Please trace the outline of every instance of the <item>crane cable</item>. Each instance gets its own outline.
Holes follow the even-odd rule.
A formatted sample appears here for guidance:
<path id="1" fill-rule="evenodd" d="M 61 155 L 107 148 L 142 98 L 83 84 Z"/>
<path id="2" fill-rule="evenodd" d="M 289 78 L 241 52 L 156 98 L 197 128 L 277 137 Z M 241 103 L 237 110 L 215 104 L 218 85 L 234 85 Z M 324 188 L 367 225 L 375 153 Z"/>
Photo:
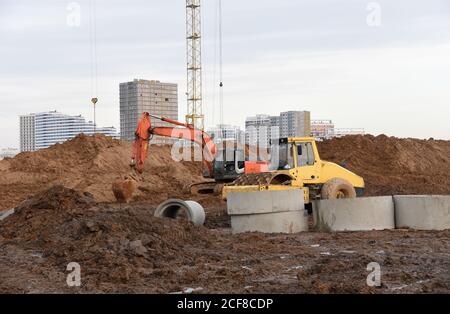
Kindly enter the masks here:
<path id="1" fill-rule="evenodd" d="M 224 116 L 223 118 L 224 113 L 224 109 L 223 88 L 223 32 L 222 25 L 223 27 L 222 14 L 222 0 L 218 0 L 219 2 L 219 13 L 218 11 L 219 19 L 219 81 L 220 79 L 219 86 L 219 97 L 220 119 L 220 123 L 223 128 L 224 120 Z"/>
<path id="2" fill-rule="evenodd" d="M 213 49 L 214 53 L 212 77 L 212 95 L 211 118 L 211 126 L 214 126 L 216 123 L 216 114 L 217 98 L 216 90 L 217 68 L 217 54 L 218 56 L 217 50 L 218 26 L 217 28 L 218 22 L 218 9 L 217 2 L 215 2 L 214 13 L 214 24 Z"/>
<path id="3" fill-rule="evenodd" d="M 96 17 L 96 13 L 95 0 L 90 0 L 90 45 L 91 69 L 91 101 L 94 106 L 94 134 L 96 131 L 96 105 L 98 101 L 98 70 L 97 47 L 97 40 Z"/>

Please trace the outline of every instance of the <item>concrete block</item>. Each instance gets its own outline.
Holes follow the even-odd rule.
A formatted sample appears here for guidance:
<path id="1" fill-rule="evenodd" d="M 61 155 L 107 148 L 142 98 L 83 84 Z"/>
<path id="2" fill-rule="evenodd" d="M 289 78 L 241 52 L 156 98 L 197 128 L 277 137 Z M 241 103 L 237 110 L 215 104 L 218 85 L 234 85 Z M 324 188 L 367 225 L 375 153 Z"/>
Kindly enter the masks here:
<path id="1" fill-rule="evenodd" d="M 306 231 L 308 231 L 308 216 L 306 210 L 298 211 L 281 212 L 257 214 L 241 215 L 237 215 L 231 216 L 232 233 L 256 232 L 269 233 L 296 233 Z"/>
<path id="2" fill-rule="evenodd" d="M 244 192 L 230 193 L 227 197 L 227 204 L 228 214 L 233 215 L 243 215 L 282 212 L 297 211 L 304 211 L 304 191 L 301 189 L 290 189 L 292 190 L 268 191 Z"/>
<path id="3" fill-rule="evenodd" d="M 450 196 L 431 196 L 394 196 L 395 210 L 395 220 L 397 228 L 410 228 L 420 230 L 441 230 L 450 229 Z"/>
<path id="4" fill-rule="evenodd" d="M 316 229 L 323 231 L 362 231 L 392 229 L 395 228 L 394 213 L 394 202 L 391 196 L 385 197 L 375 197 L 346 199 L 322 200 L 314 202 L 314 221 Z"/>

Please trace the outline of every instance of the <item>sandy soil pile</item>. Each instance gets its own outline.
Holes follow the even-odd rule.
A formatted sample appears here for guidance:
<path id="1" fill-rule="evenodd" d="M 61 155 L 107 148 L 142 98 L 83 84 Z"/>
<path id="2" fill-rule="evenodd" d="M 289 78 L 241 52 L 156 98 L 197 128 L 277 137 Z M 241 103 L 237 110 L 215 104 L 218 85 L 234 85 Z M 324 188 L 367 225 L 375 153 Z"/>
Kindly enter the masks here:
<path id="1" fill-rule="evenodd" d="M 99 135 L 94 137 L 80 135 L 75 139 L 37 152 L 20 154 L 14 158 L 0 161 L 0 211 L 12 208 L 33 194 L 56 185 L 61 185 L 81 191 L 91 193 L 97 202 L 115 202 L 111 187 L 112 182 L 130 173 L 128 164 L 130 157 L 130 143 Z M 318 143 L 322 159 L 346 165 L 350 170 L 364 177 L 366 184 L 366 195 L 414 194 L 450 194 L 450 141 L 403 139 L 381 136 L 376 137 L 368 136 L 349 136 Z M 191 198 L 186 191 L 190 184 L 203 181 L 200 162 L 177 162 L 172 159 L 170 147 L 151 146 L 145 170 L 134 201 L 144 201 L 155 206 L 170 197 L 183 198 Z M 202 201 L 208 205 L 214 202 L 219 203 L 219 199 L 212 197 L 203 197 Z"/>
<path id="2" fill-rule="evenodd" d="M 201 293 L 217 292 L 228 293 L 277 293 L 322 293 L 449 292 L 450 286 L 448 248 L 450 244 L 450 231 L 435 232 L 391 231 L 330 234 L 304 233 L 293 235 L 272 235 L 256 234 L 234 235 L 224 230 L 212 230 L 180 221 L 154 218 L 149 208 L 132 205 L 113 206 L 96 204 L 91 195 L 59 186 L 55 186 L 36 195 L 19 206 L 13 215 L 0 222 L 0 293 L 76 292 L 178 292 L 193 289 Z M 383 266 L 383 287 L 370 289 L 366 284 L 367 264 L 374 261 Z M 66 285 L 67 265 L 76 261 L 81 267 L 82 287 L 70 288 Z"/>
<path id="3" fill-rule="evenodd" d="M 437 140 L 399 139 L 394 137 L 365 135 L 367 136 L 349 136 L 341 138 L 337 138 L 319 143 L 319 149 L 322 159 L 335 162 L 339 164 L 345 164 L 348 169 L 362 176 L 366 183 L 366 195 L 374 196 L 379 195 L 404 194 L 450 194 L 450 141 Z"/>
<path id="4" fill-rule="evenodd" d="M 45 261 L 37 266 L 43 270 L 63 270 L 70 261 L 77 261 L 86 272 L 88 279 L 86 283 L 88 289 L 97 290 L 102 283 L 107 286 L 100 288 L 108 290 L 108 284 L 118 284 L 138 281 L 145 275 L 157 278 L 173 272 L 182 263 L 191 263 L 196 254 L 190 247 L 193 243 L 205 245 L 213 240 L 207 229 L 193 226 L 189 223 L 155 219 L 149 209 L 126 209 L 118 211 L 99 207 L 89 193 L 83 193 L 60 186 L 55 186 L 34 196 L 17 207 L 15 213 L 2 223 L 0 229 L 0 243 L 8 245 L 16 244 L 20 249 L 9 250 L 9 255 L 22 250 L 33 252 L 37 261 Z M 55 289 L 62 289 L 66 286 L 63 279 Z M 150 284 L 149 288 L 158 291 L 156 284 Z M 10 289 L 18 288 L 11 283 Z"/>
<path id="5" fill-rule="evenodd" d="M 115 200 L 110 186 L 114 180 L 130 173 L 129 163 L 131 152 L 130 143 L 99 135 L 94 137 L 81 135 L 74 139 L 37 152 L 22 153 L 14 158 L 0 161 L 0 211 L 13 207 L 31 195 L 37 192 L 55 185 L 60 185 L 91 193 L 98 202 L 111 202 Z M 158 203 L 170 197 L 176 197 L 182 195 L 186 187 L 195 182 L 202 181 L 200 163 L 184 162 L 176 162 L 171 159 L 170 147 L 151 146 L 144 174 L 142 176 L 143 183 L 136 195 L 136 200 L 145 200 L 151 203 Z"/>

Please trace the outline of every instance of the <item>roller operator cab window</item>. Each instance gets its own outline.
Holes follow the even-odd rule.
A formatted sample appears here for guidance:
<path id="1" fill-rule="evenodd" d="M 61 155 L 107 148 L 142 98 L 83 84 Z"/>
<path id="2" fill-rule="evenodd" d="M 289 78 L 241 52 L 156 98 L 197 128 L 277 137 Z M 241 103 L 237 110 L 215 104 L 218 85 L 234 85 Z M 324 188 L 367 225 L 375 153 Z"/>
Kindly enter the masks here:
<path id="1" fill-rule="evenodd" d="M 271 145 L 270 154 L 270 164 L 269 169 L 273 171 L 274 170 L 287 170 L 295 168 L 294 161 L 294 157 L 293 144 L 291 143 L 285 142 L 281 141 L 276 141 Z"/>
<path id="2" fill-rule="evenodd" d="M 302 143 L 296 143 L 297 153 L 297 162 L 299 167 L 306 166 L 310 166 L 314 165 L 315 161 L 314 153 L 313 151 L 312 144 L 309 142 L 304 142 Z"/>

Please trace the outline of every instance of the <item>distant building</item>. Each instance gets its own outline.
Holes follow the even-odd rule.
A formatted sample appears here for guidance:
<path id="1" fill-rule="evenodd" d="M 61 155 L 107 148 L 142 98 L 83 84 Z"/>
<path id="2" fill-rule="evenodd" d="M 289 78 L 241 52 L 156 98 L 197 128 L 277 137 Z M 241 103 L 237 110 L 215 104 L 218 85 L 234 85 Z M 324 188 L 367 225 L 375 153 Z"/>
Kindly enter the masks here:
<path id="1" fill-rule="evenodd" d="M 20 151 L 34 151 L 52 146 L 57 143 L 61 143 L 71 139 L 82 133 L 93 136 L 95 128 L 95 133 L 102 134 L 113 137 L 117 137 L 117 130 L 113 127 L 95 127 L 93 122 L 85 120 L 81 115 L 77 116 L 73 116 L 60 113 L 56 111 L 36 113 L 20 116 Z"/>
<path id="2" fill-rule="evenodd" d="M 245 142 L 245 132 L 241 130 L 242 129 L 238 126 L 226 125 L 220 125 L 220 124 L 216 126 L 207 130 L 207 133 L 213 137 L 216 144 L 225 141 L 233 142 L 241 144 Z"/>
<path id="3" fill-rule="evenodd" d="M 30 151 L 35 151 L 36 149 L 35 134 L 35 114 L 28 114 L 30 115 L 26 115 L 20 116 L 20 150 L 21 152 Z"/>
<path id="4" fill-rule="evenodd" d="M 270 139 L 278 139 L 281 137 L 280 134 L 280 128 L 281 120 L 280 116 L 271 116 L 270 119 Z"/>
<path id="5" fill-rule="evenodd" d="M 5 148 L 0 150 L 0 160 L 6 158 L 11 158 L 15 156 L 19 153 L 19 150 L 15 148 Z"/>
<path id="6" fill-rule="evenodd" d="M 341 137 L 349 135 L 365 135 L 365 129 L 361 128 L 338 128 L 336 129 L 335 130 L 333 138 L 334 137 Z"/>
<path id="7" fill-rule="evenodd" d="M 142 112 L 148 112 L 154 115 L 161 116 L 174 120 L 178 120 L 178 89 L 177 84 L 171 83 L 163 83 L 159 81 L 141 80 L 136 80 L 120 84 L 120 120 L 121 138 L 125 140 L 133 140 L 136 127 Z M 173 139 L 155 136 L 151 142 L 154 144 L 165 144 L 174 143 Z M 151 118 L 152 127 L 165 126 L 174 126 L 167 123 Z"/>
<path id="8" fill-rule="evenodd" d="M 301 137 L 310 136 L 311 132 L 311 128 L 310 111 L 289 111 L 287 112 L 282 112 L 279 116 L 259 115 L 252 117 L 248 117 L 246 120 L 246 143 L 252 145 L 258 145 L 262 147 L 266 147 L 270 146 L 270 140 L 289 137 Z"/>
<path id="9" fill-rule="evenodd" d="M 253 146 L 268 147 L 270 146 L 270 140 L 274 137 L 278 138 L 279 130 L 279 125 L 277 125 L 278 121 L 277 117 L 266 115 L 259 114 L 255 116 L 247 118 L 245 128 L 245 139 L 246 143 Z"/>
<path id="10" fill-rule="evenodd" d="M 289 111 L 280 113 L 280 138 L 293 137 L 303 137 L 311 135 L 311 120 L 309 111 Z"/>
<path id="11" fill-rule="evenodd" d="M 312 120 L 311 123 L 311 136 L 318 140 L 322 140 L 329 139 L 333 137 L 335 132 L 335 128 L 334 123 L 330 120 Z"/>

